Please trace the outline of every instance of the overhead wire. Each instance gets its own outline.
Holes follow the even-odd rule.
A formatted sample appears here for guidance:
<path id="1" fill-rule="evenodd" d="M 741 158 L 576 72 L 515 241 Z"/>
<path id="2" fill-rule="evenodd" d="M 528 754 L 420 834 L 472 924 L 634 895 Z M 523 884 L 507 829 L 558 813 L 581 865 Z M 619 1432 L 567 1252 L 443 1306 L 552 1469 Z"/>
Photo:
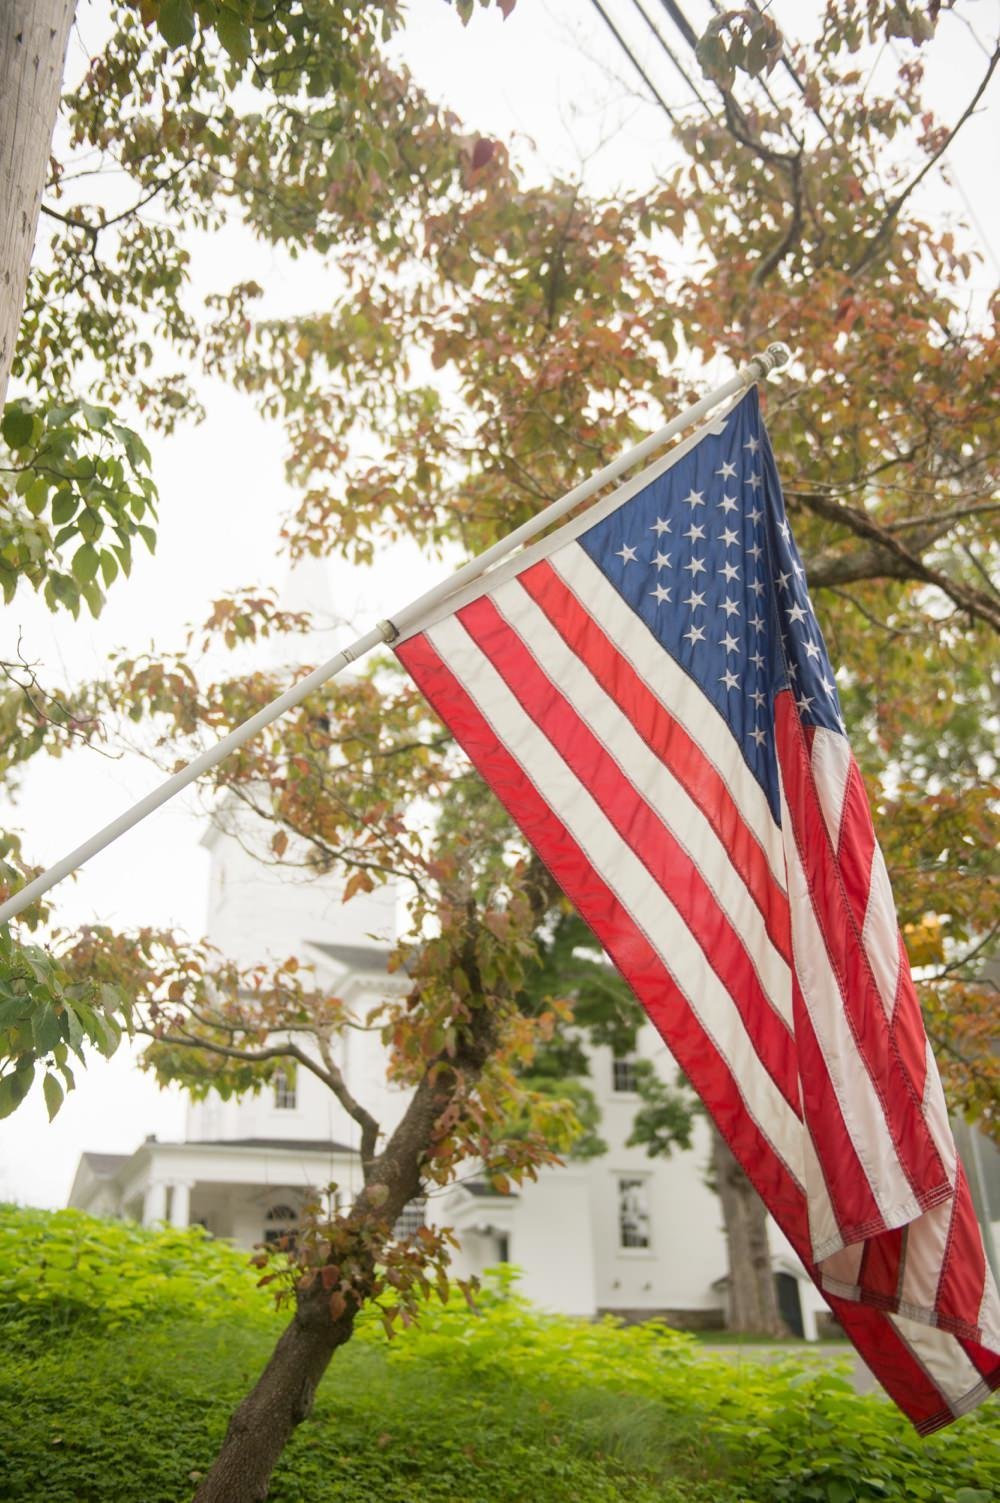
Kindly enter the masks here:
<path id="1" fill-rule="evenodd" d="M 597 11 L 629 60 L 646 85 L 650 92 L 669 118 L 672 124 L 676 126 L 680 124 L 677 115 L 661 94 L 603 6 L 600 0 L 591 0 L 592 5 Z"/>
<path id="2" fill-rule="evenodd" d="M 800 77 L 796 69 L 783 48 L 780 60 L 785 70 L 793 80 L 806 103 L 811 111 L 822 126 L 828 138 L 834 146 L 838 144 L 818 105 L 809 100 L 807 86 Z M 756 0 L 748 0 L 752 8 L 758 15 L 763 16 L 764 12 Z M 713 9 L 719 14 L 720 8 L 715 0 L 710 0 Z"/>
<path id="3" fill-rule="evenodd" d="M 687 71 L 678 57 L 647 13 L 640 0 L 632 0 L 633 7 L 637 10 L 662 49 L 666 54 L 677 71 L 687 84 L 698 101 L 708 113 L 712 113 L 711 106 Z"/>
<path id="4" fill-rule="evenodd" d="M 675 126 L 679 124 L 676 113 L 667 103 L 599 0 L 591 1 L 655 99 Z M 640 0 L 631 0 L 661 49 L 708 114 L 713 114 L 712 108 L 683 64 L 646 11 Z M 952 168 L 951 183 L 981 239 L 987 254 L 995 267 L 1000 271 L 1000 259 L 963 186 Z M 782 51 L 781 64 L 833 145 L 844 144 L 837 142 L 819 106 L 809 98 L 807 86 L 786 53 Z M 676 0 L 660 0 L 661 5 L 687 44 L 695 51 L 698 44 L 697 34 Z M 781 107 L 764 79 L 758 79 L 759 83 L 774 108 L 780 113 Z M 757 15 L 763 15 L 768 7 L 761 7 L 757 0 L 748 0 Z M 723 14 L 722 6 L 715 0 L 708 0 L 712 10 L 717 15 Z M 976 40 L 983 51 L 987 51 L 977 35 Z"/>

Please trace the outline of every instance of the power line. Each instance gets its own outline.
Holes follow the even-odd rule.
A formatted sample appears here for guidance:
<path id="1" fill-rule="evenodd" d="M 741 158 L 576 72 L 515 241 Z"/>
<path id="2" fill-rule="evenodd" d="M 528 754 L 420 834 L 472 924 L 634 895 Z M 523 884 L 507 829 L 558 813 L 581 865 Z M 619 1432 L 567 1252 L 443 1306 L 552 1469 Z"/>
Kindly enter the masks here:
<path id="1" fill-rule="evenodd" d="M 699 102 L 709 114 L 713 113 L 710 106 L 685 68 L 645 10 L 640 0 L 632 0 L 633 6 L 636 8 L 649 29 L 678 72 L 688 85 Z"/>
<path id="2" fill-rule="evenodd" d="M 810 102 L 808 98 L 807 88 L 783 48 L 781 55 L 781 61 L 785 70 L 793 80 L 812 112 L 819 121 L 832 144 L 838 145 L 818 106 Z M 764 14 L 756 0 L 748 0 L 754 10 L 759 16 Z M 714 10 L 720 10 L 715 0 L 711 0 Z"/>
<path id="3" fill-rule="evenodd" d="M 681 32 L 693 51 L 697 48 L 698 38 L 694 30 L 674 0 L 661 0 L 661 4 Z"/>
<path id="4" fill-rule="evenodd" d="M 680 124 L 675 113 L 666 102 L 604 8 L 600 0 L 591 0 L 592 5 L 598 12 L 635 69 L 645 82 L 647 87 L 675 127 Z"/>

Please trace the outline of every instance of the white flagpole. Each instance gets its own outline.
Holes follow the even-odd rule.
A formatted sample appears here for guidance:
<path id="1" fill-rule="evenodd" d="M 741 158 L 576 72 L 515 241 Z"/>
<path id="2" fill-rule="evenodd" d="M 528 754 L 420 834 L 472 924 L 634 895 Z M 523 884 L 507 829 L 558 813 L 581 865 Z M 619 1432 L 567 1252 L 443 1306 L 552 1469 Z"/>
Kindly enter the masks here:
<path id="1" fill-rule="evenodd" d="M 431 589 L 292 685 L 287 691 L 201 754 L 0 905 L 0 923 L 12 918 L 146 817 L 346 667 L 378 645 L 392 641 L 460 589 L 486 572 L 490 567 L 652 454 L 685 428 L 699 421 L 720 403 L 788 362 L 791 353 L 786 345 L 776 342 L 744 365 L 731 378 L 660 429 L 550 505 Z"/>

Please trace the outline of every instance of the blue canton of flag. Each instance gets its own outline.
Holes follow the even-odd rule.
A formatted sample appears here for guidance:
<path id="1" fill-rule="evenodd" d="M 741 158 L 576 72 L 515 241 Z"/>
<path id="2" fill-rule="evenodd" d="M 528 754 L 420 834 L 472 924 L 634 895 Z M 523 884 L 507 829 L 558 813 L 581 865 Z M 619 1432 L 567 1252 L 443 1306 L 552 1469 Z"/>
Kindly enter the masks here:
<path id="1" fill-rule="evenodd" d="M 776 818 L 780 818 L 773 710 L 775 693 L 791 685 L 803 723 L 843 730 L 834 675 L 806 588 L 804 570 L 788 524 L 774 460 L 762 430 L 756 389 L 750 390 L 725 420 L 724 431 L 707 437 L 644 490 L 578 538 L 581 545 L 659 641 L 725 717 Z"/>

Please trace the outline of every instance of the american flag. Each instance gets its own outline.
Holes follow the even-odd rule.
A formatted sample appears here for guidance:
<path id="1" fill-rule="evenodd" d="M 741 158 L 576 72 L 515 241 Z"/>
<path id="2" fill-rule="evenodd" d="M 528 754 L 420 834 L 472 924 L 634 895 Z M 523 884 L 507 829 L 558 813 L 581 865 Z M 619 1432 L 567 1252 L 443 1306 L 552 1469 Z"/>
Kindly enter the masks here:
<path id="1" fill-rule="evenodd" d="M 927 1434 L 978 1404 L 1000 1381 L 1000 1309 L 926 1036 L 862 782 L 844 732 L 834 673 L 809 596 L 754 389 L 730 410 L 603 502 L 479 580 L 397 645 L 398 656 L 592 929 L 634 991 L 866 1363 L 920 1431 Z"/>

